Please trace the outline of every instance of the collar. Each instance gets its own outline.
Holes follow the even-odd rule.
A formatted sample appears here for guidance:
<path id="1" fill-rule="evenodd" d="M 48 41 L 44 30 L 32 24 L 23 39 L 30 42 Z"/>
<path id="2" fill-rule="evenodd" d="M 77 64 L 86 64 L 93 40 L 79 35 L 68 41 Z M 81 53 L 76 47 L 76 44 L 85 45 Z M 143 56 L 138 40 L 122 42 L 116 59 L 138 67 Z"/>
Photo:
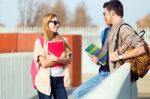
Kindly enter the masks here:
<path id="1" fill-rule="evenodd" d="M 111 29 L 112 31 L 115 30 L 119 25 L 120 27 L 121 22 L 122 24 L 124 20 L 122 19 L 120 20 L 116 23 L 113 25 L 112 25 Z"/>

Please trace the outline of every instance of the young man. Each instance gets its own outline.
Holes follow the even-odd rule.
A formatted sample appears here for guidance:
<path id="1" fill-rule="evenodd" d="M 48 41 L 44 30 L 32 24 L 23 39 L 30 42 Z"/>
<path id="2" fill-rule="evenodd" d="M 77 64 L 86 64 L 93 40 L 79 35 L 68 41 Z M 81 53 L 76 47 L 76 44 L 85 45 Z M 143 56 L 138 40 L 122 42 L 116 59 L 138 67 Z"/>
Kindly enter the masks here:
<path id="1" fill-rule="evenodd" d="M 108 24 L 111 26 L 110 31 L 107 38 L 106 48 L 108 52 L 109 60 L 109 66 L 110 72 L 112 72 L 117 69 L 120 65 L 117 61 L 122 59 L 126 59 L 138 56 L 143 54 L 144 53 L 145 53 L 144 47 L 144 43 L 139 36 L 136 35 L 131 27 L 124 25 L 121 28 L 119 33 L 118 44 L 118 50 L 114 51 L 116 42 L 115 42 L 117 37 L 117 33 L 118 29 L 123 22 L 124 24 L 123 17 L 124 13 L 123 10 L 123 6 L 121 2 L 117 0 L 111 0 L 113 1 L 109 1 L 103 4 L 104 11 L 104 16 L 106 24 Z M 103 70 L 102 68 L 102 72 L 100 68 L 100 74 L 98 75 L 92 79 L 88 81 L 75 90 L 74 94 L 74 98 L 77 99 L 82 99 L 82 96 L 91 91 L 93 87 L 94 87 L 99 83 L 105 78 L 106 78 L 106 74 L 104 78 L 103 74 Z M 128 46 L 135 48 L 135 49 L 130 52 L 123 54 L 123 53 Z M 93 56 L 91 58 L 93 62 L 97 63 L 97 59 Z M 119 51 L 119 55 L 118 53 Z M 104 70 L 105 72 L 105 69 Z"/>
<path id="2" fill-rule="evenodd" d="M 104 11 L 104 15 L 105 21 L 107 24 L 111 24 L 111 29 L 108 36 L 107 46 L 109 54 L 109 64 L 110 72 L 112 72 L 118 68 L 119 68 L 120 64 L 116 61 L 123 59 L 123 60 L 126 59 L 138 56 L 143 54 L 144 52 L 145 54 L 144 43 L 140 37 L 139 36 L 135 34 L 134 30 L 130 27 L 126 25 L 120 25 L 124 23 L 123 18 L 124 13 L 123 8 L 123 7 L 122 3 L 118 0 L 112 0 L 107 2 L 103 4 Z M 121 26 L 119 33 L 118 44 L 118 49 L 116 50 L 114 50 L 116 45 L 117 33 L 120 26 Z M 124 53 L 125 49 L 129 46 L 134 48 L 133 50 L 127 53 Z"/>
<path id="3" fill-rule="evenodd" d="M 105 21 L 107 24 L 111 24 L 111 28 L 108 37 L 107 45 L 109 56 L 109 65 L 110 73 L 114 72 L 115 70 L 121 66 L 118 61 L 121 60 L 122 60 L 135 57 L 143 54 L 144 52 L 145 54 L 144 43 L 141 38 L 141 37 L 135 34 L 134 30 L 130 27 L 126 25 L 121 25 L 124 23 L 123 18 L 124 13 L 123 8 L 123 6 L 121 2 L 117 0 L 111 0 L 113 1 L 109 1 L 103 4 L 104 11 L 104 15 Z M 131 47 L 135 48 L 131 51 L 127 53 L 124 53 L 127 47 Z M 130 83 L 133 85 L 130 87 L 134 87 L 135 88 L 136 84 L 134 83 Z M 132 90 L 134 94 L 137 94 L 136 89 L 134 89 L 134 91 Z M 116 51 L 116 44 L 117 43 L 118 43 L 118 47 Z M 117 37 L 117 33 L 119 33 L 119 36 L 120 37 Z M 118 39 L 118 41 L 116 42 L 116 39 Z M 119 32 L 117 31 L 119 30 Z M 120 31 L 119 29 L 120 28 Z"/>

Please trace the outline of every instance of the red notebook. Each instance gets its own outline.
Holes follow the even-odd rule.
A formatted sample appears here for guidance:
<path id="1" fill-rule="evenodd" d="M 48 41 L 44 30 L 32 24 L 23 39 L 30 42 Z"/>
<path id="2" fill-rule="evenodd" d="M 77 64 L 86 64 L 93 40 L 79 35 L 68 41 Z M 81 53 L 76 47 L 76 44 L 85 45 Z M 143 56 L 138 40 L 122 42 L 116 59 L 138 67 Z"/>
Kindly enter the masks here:
<path id="1" fill-rule="evenodd" d="M 61 55 L 64 51 L 64 43 L 61 39 L 60 41 L 48 41 L 47 46 L 48 44 L 48 52 L 53 54 L 58 57 L 62 56 Z M 54 66 L 51 67 L 60 67 L 64 65 L 60 63 L 59 64 L 55 64 Z"/>

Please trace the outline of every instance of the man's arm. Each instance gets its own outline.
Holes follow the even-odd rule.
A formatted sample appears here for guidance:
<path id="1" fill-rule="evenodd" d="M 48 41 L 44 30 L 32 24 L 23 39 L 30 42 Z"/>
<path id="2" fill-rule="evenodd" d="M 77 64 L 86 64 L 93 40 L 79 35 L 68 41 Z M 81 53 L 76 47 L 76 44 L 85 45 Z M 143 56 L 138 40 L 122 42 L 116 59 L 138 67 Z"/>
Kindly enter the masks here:
<path id="1" fill-rule="evenodd" d="M 128 52 L 123 54 L 122 57 L 122 59 L 126 59 L 136 57 L 141 55 L 145 53 L 145 51 L 144 46 L 143 46 L 136 48 Z"/>
<path id="2" fill-rule="evenodd" d="M 137 35 L 133 30 L 133 29 L 127 26 L 122 26 L 121 30 L 120 31 L 120 36 L 124 44 L 128 45 L 128 47 L 130 47 L 135 48 L 129 52 L 125 53 L 123 53 L 121 58 L 124 59 L 132 58 L 143 54 L 145 53 L 144 44 L 144 43 L 140 36 Z M 117 51 L 114 51 L 116 52 L 110 54 L 110 60 L 113 61 L 117 61 L 119 60 L 119 56 Z"/>
<path id="3" fill-rule="evenodd" d="M 126 53 L 122 54 L 122 58 L 123 60 L 126 59 L 132 58 L 138 56 L 139 56 L 145 53 L 145 50 L 143 46 L 142 46 L 138 48 L 136 48 Z M 110 54 L 110 61 L 114 61 L 113 62 L 120 60 L 119 57 L 117 49 L 115 52 Z"/>

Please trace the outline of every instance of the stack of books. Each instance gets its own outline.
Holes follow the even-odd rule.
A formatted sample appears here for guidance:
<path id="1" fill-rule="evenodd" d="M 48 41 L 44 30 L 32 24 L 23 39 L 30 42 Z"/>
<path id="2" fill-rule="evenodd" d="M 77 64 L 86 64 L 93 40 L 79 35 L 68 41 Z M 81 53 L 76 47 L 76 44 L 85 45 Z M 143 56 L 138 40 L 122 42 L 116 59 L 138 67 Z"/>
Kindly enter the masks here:
<path id="1" fill-rule="evenodd" d="M 107 52 L 101 49 L 94 44 L 93 43 L 89 45 L 85 50 L 89 55 L 93 55 L 98 58 L 98 62 L 103 66 L 105 66 L 107 61 Z"/>

